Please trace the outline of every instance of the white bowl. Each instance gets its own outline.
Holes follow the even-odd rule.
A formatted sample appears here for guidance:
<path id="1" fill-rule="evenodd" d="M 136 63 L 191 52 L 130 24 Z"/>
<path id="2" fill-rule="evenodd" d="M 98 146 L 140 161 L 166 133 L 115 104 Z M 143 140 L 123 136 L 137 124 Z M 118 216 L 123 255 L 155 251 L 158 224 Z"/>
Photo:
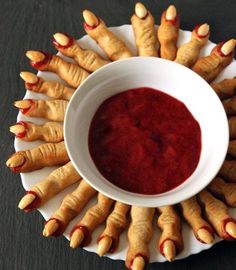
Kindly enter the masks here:
<path id="1" fill-rule="evenodd" d="M 83 84 L 77 89 L 69 103 L 65 118 L 64 126 L 65 142 L 69 156 L 73 164 L 82 177 L 92 186 L 100 192 L 114 199 L 128 204 L 146 207 L 155 207 L 166 205 L 174 204 L 184 200 L 194 195 L 203 189 L 214 178 L 222 164 L 228 148 L 229 134 L 226 114 L 220 101 L 208 83 L 207 83 L 199 76 L 189 69 L 176 63 L 164 59 L 148 57 L 134 57 L 132 58 L 118 61 L 105 66 L 89 76 Z M 91 121 L 96 111 L 103 101 L 112 96 L 125 90 L 133 88 L 143 87 L 144 86 L 160 90 L 182 101 L 200 124 L 202 135 L 202 148 L 199 162 L 197 167 L 191 176 L 179 186 L 167 192 L 155 195 L 145 195 L 129 192 L 119 188 L 111 183 L 103 177 L 97 169 L 90 155 L 88 145 L 88 134 Z"/>

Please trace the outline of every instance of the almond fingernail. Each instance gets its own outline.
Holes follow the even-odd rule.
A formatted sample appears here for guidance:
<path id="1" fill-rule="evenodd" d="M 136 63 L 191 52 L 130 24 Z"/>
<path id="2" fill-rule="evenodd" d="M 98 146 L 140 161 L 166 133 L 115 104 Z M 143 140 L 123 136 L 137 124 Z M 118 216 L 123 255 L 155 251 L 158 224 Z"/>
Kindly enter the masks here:
<path id="1" fill-rule="evenodd" d="M 203 37 L 208 35 L 210 27 L 209 26 L 206 22 L 205 24 L 200 25 L 197 31 L 197 33 L 199 36 L 203 36 Z"/>
<path id="2" fill-rule="evenodd" d="M 36 62 L 40 62 L 44 60 L 45 58 L 45 54 L 39 51 L 36 51 L 30 50 L 26 52 L 26 54 L 27 58 L 28 58 L 32 61 Z"/>
<path id="3" fill-rule="evenodd" d="M 177 13 L 176 9 L 174 5 L 170 5 L 166 11 L 166 19 L 169 20 L 174 20 L 176 18 L 177 14 Z"/>
<path id="4" fill-rule="evenodd" d="M 35 84 L 38 82 L 38 78 L 34 73 L 28 72 L 22 72 L 21 71 L 20 76 L 26 83 Z"/>
<path id="5" fill-rule="evenodd" d="M 228 55 L 234 50 L 236 44 L 235 39 L 232 39 L 230 40 L 226 42 L 225 42 L 221 48 L 221 52 L 225 55 L 227 56 Z"/>
<path id="6" fill-rule="evenodd" d="M 99 21 L 96 15 L 95 14 L 88 10 L 84 10 L 83 13 L 83 17 L 86 23 L 87 24 L 92 27 L 96 26 L 97 24 L 98 26 Z"/>
<path id="7" fill-rule="evenodd" d="M 135 6 L 135 14 L 141 19 L 145 18 L 147 14 L 148 11 L 147 10 L 145 6 L 140 2 L 138 2 Z"/>

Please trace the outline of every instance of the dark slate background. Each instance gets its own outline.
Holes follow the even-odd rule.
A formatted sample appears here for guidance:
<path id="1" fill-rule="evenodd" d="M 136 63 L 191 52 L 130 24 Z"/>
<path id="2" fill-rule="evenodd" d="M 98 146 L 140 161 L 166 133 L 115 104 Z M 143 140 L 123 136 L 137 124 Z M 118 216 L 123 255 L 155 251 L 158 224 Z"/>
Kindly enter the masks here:
<path id="1" fill-rule="evenodd" d="M 15 122 L 17 111 L 12 105 L 14 101 L 23 97 L 24 89 L 22 81 L 18 75 L 21 70 L 31 70 L 23 53 L 28 49 L 38 49 L 56 52 L 50 42 L 54 32 L 66 32 L 78 38 L 84 35 L 81 11 L 86 8 L 91 9 L 105 20 L 109 26 L 116 26 L 129 23 L 135 2 L 130 0 L 109 1 L 109 0 L 88 1 L 76 0 L 51 0 L 45 1 L 41 0 L 0 0 L 0 129 L 0 152 L 2 157 L 0 171 L 0 270 L 21 270 L 56 269 L 60 270 L 71 269 L 87 269 L 91 270 L 100 269 L 125 269 L 123 261 L 115 261 L 105 258 L 101 259 L 97 255 L 89 253 L 80 249 L 71 250 L 66 239 L 62 237 L 58 239 L 46 239 L 41 236 L 42 227 L 44 220 L 38 212 L 31 213 L 27 215 L 17 209 L 18 202 L 24 193 L 19 176 L 11 173 L 5 167 L 5 162 L 8 156 L 14 151 L 13 144 L 13 138 L 8 131 L 8 127 Z M 177 7 L 181 15 L 181 29 L 190 30 L 197 24 L 207 22 L 211 25 L 211 41 L 217 42 L 236 36 L 235 19 L 236 1 L 232 0 L 219 1 L 189 0 L 170 1 L 156 0 L 142 1 L 150 8 L 158 24 L 161 13 L 169 4 L 174 3 Z M 236 269 L 236 242 L 221 242 L 209 250 L 174 263 L 151 264 L 147 269 L 172 270 L 200 270 L 218 270 L 230 270 Z"/>

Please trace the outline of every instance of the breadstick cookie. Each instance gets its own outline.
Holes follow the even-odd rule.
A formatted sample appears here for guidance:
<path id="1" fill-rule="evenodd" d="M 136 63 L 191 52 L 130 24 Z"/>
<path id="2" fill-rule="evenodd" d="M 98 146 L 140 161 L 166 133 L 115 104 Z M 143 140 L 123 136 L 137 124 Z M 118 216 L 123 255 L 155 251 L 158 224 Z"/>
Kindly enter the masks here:
<path id="1" fill-rule="evenodd" d="M 229 117 L 228 121 L 229 127 L 229 131 L 230 139 L 236 139 L 236 116 L 232 116 L 234 117 Z"/>
<path id="2" fill-rule="evenodd" d="M 235 95 L 236 93 L 236 77 L 235 77 L 231 79 L 225 79 L 217 83 L 211 83 L 211 86 L 219 97 L 220 99 L 224 99 L 229 98 Z"/>
<path id="3" fill-rule="evenodd" d="M 236 182 L 236 160 L 225 160 L 219 172 L 219 175 L 226 180 L 232 182 Z"/>
<path id="4" fill-rule="evenodd" d="M 213 229 L 210 224 L 205 221 L 202 217 L 202 213 L 201 208 L 197 201 L 196 197 L 195 196 L 191 198 L 181 202 L 180 205 L 183 215 L 184 218 L 191 227 L 197 240 L 201 241 L 200 242 L 208 244 L 213 243 L 214 239 L 214 233 Z"/>
<path id="5" fill-rule="evenodd" d="M 207 218 L 212 225 L 213 226 L 220 237 L 226 240 L 231 240 L 236 238 L 236 220 L 231 217 L 230 216 L 228 212 L 227 206 L 222 202 L 211 195 L 208 191 L 204 190 L 198 194 L 198 199 L 202 205 L 205 211 L 205 214 Z"/>
<path id="6" fill-rule="evenodd" d="M 230 41 L 220 43 L 214 47 L 209 56 L 203 57 L 198 59 L 198 60 L 194 65 L 192 69 L 194 71 L 198 74 L 208 82 L 212 82 L 224 68 L 228 65 L 229 65 L 233 58 L 234 54 L 233 52 L 235 47 L 235 39 L 228 40 Z"/>
<path id="7" fill-rule="evenodd" d="M 136 47 L 137 47 L 139 56 L 154 56 L 154 57 L 158 56 L 158 55 L 156 47 L 157 43 L 157 38 L 155 32 L 154 26 L 155 24 L 154 19 L 151 13 L 146 8 L 142 3 L 138 2 L 135 7 L 135 13 L 131 18 L 131 22 L 135 36 Z"/>
<path id="8" fill-rule="evenodd" d="M 43 234 L 45 237 L 52 236 L 56 237 L 61 235 L 63 233 L 70 222 L 73 219 L 79 214 L 86 205 L 91 198 L 98 192 L 94 189 L 83 180 L 82 180 L 74 191 L 66 196 L 63 200 L 61 205 L 59 208 L 45 224 L 44 231 L 43 229 Z"/>
<path id="9" fill-rule="evenodd" d="M 35 124 L 31 122 L 21 121 L 10 127 L 10 132 L 14 133 L 16 136 L 16 138 L 18 138 L 24 141 L 32 141 L 41 140 L 47 142 L 60 142 L 64 140 L 63 130 L 63 126 L 59 123 L 55 122 L 48 122 L 44 124 L 40 125 Z"/>
<path id="10" fill-rule="evenodd" d="M 191 39 L 189 42 L 184 44 L 178 49 L 177 54 L 175 61 L 176 62 L 187 67 L 191 67 L 198 59 L 200 52 L 203 47 L 207 42 L 209 38 L 209 25 L 205 23 L 205 24 L 200 25 L 196 26 L 192 32 Z"/>
<path id="11" fill-rule="evenodd" d="M 84 24 L 84 28 L 87 34 L 96 41 L 101 48 L 102 48 L 109 58 L 110 60 L 114 61 L 125 58 L 132 57 L 132 53 L 122 40 L 121 40 L 108 29 L 102 19 L 97 17 L 95 14 L 88 10 L 84 10 L 83 12 L 83 16 L 85 21 Z"/>
<path id="12" fill-rule="evenodd" d="M 32 150 L 20 151 L 15 153 L 7 160 L 6 165 L 14 172 L 28 172 L 40 169 L 44 167 L 60 165 L 64 165 L 65 163 L 69 162 L 69 158 L 65 146 L 64 141 L 57 143 L 46 143 L 31 149 Z"/>
<path id="13" fill-rule="evenodd" d="M 236 96 L 232 97 L 231 99 L 224 101 L 223 100 L 223 105 L 225 110 L 228 116 L 229 115 L 236 115 Z"/>
<path id="14" fill-rule="evenodd" d="M 126 228 L 128 221 L 127 213 L 129 212 L 130 206 L 122 203 L 120 202 L 116 202 L 114 208 L 114 209 L 107 219 L 106 223 L 106 227 L 98 239 L 98 255 L 101 256 L 108 252 L 113 253 L 116 249 L 118 245 L 119 241 L 119 237 L 123 230 Z"/>
<path id="15" fill-rule="evenodd" d="M 57 50 L 61 52 L 64 55 L 73 58 L 81 67 L 90 72 L 93 72 L 103 66 L 109 63 L 110 61 L 104 59 L 98 54 L 91 50 L 82 49 L 79 45 L 79 43 L 70 36 L 67 34 L 59 33 L 55 33 L 54 36 L 53 43 Z"/>
<path id="16" fill-rule="evenodd" d="M 161 20 L 161 23 L 157 31 L 157 36 L 160 43 L 160 57 L 166 59 L 170 60 L 174 60 L 176 58 L 177 48 L 177 43 L 179 31 L 179 17 L 176 10 L 175 6 L 171 5 L 170 5 L 167 10 L 163 12 Z"/>
<path id="17" fill-rule="evenodd" d="M 56 169 L 44 179 L 31 188 L 21 200 L 19 203 L 18 207 L 26 212 L 30 211 L 41 206 L 49 200 L 54 196 L 69 186 L 79 181 L 81 177 L 74 168 L 71 162 L 69 162 L 63 166 Z"/>
<path id="18" fill-rule="evenodd" d="M 27 116 L 43 118 L 54 121 L 63 121 L 64 119 L 65 113 L 68 103 L 68 101 L 64 100 L 45 100 L 27 99 L 23 99 L 25 100 L 20 100 L 15 102 L 14 105 L 15 107 L 19 108 L 21 113 Z"/>
<path id="19" fill-rule="evenodd" d="M 128 269 L 139 270 L 144 269 L 149 260 L 149 250 L 148 246 L 150 242 L 153 232 L 153 228 L 152 223 L 155 210 L 152 208 L 147 208 L 132 206 L 131 209 L 131 223 L 128 232 L 128 236 L 129 248 L 128 250 L 125 264 Z"/>
<path id="20" fill-rule="evenodd" d="M 89 244 L 91 240 L 91 235 L 94 230 L 101 224 L 103 223 L 109 214 L 111 207 L 112 206 L 114 201 L 100 193 L 98 195 L 98 199 L 97 204 L 90 208 L 83 217 L 80 221 L 72 230 L 70 234 L 70 247 L 75 248 L 79 246 L 85 246 Z"/>
<path id="21" fill-rule="evenodd" d="M 90 75 L 87 71 L 75 64 L 64 61 L 61 57 L 40 51 L 26 51 L 26 56 L 32 61 L 30 62 L 32 67 L 42 71 L 49 71 L 54 72 L 71 86 L 75 88 L 77 88 L 81 83 L 83 81 Z"/>
<path id="22" fill-rule="evenodd" d="M 181 221 L 173 206 L 165 206 L 157 208 L 160 213 L 160 215 L 157 221 L 157 224 L 159 228 L 160 228 L 162 232 L 160 237 L 158 246 L 160 251 L 163 256 L 165 256 L 168 261 L 173 261 L 175 258 L 176 254 L 180 252 L 183 248 L 183 242 L 181 230 Z"/>
<path id="23" fill-rule="evenodd" d="M 226 152 L 232 156 L 232 157 L 236 158 L 236 140 L 233 140 L 229 142 L 228 152 Z"/>
<path id="24" fill-rule="evenodd" d="M 25 88 L 32 91 L 37 93 L 41 93 L 53 98 L 60 99 L 70 100 L 70 99 L 73 94 L 75 90 L 74 88 L 71 88 L 64 85 L 56 81 L 46 81 L 32 73 L 28 72 L 21 72 L 20 74 L 21 78 L 25 81 Z"/>
<path id="25" fill-rule="evenodd" d="M 227 204 L 228 205 L 232 207 L 236 207 L 236 183 L 226 183 L 222 178 L 218 177 L 216 177 L 210 184 L 207 188 L 212 194 L 220 199 L 222 199 L 222 197 Z"/>

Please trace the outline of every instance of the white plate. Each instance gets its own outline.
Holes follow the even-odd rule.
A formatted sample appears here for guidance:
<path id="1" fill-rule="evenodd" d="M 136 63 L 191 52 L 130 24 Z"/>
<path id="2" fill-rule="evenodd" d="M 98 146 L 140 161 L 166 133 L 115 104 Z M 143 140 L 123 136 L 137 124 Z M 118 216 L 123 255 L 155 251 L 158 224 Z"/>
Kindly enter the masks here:
<path id="1" fill-rule="evenodd" d="M 184 258 L 192 254 L 198 253 L 203 250 L 210 248 L 212 245 L 203 244 L 196 240 L 192 230 L 183 222 L 184 249 L 177 257 L 177 259 Z M 48 220 L 60 205 L 65 195 L 73 191 L 77 185 L 75 184 L 57 195 L 42 207 L 39 210 L 45 219 Z M 54 168 L 51 167 L 28 173 L 21 173 L 22 184 L 26 190 L 28 190 L 39 181 L 48 176 L 48 175 Z M 121 37 L 136 55 L 136 50 L 134 40 L 134 34 L 130 25 L 122 25 L 124 26 L 110 28 L 112 32 Z M 150 246 L 150 262 L 164 262 L 166 260 L 156 248 L 156 243 L 159 239 L 160 233 L 159 229 L 155 229 Z M 119 247 L 114 254 L 108 254 L 107 258 L 125 260 L 128 247 L 127 236 L 127 230 L 121 236 Z M 104 53 L 101 50 L 96 43 L 87 36 L 85 36 L 79 40 L 82 47 L 92 49 L 96 51 L 105 57 Z M 41 141 L 33 142 L 24 142 L 16 138 L 14 144 L 16 151 L 29 149 L 42 143 Z M 236 65 L 236 61 L 234 60 L 220 75 L 217 79 L 218 80 L 235 76 Z M 102 224 L 92 235 L 92 241 L 90 246 L 83 248 L 91 252 L 96 252 L 97 247 L 96 240 L 104 228 Z M 87 209 L 97 201 L 94 198 L 85 208 L 70 224 L 64 234 L 66 238 L 73 227 L 81 218 Z M 186 31 L 180 31 L 178 45 L 187 42 L 190 38 L 192 32 Z M 43 119 L 31 118 L 19 113 L 16 121 L 26 120 L 24 121 L 32 121 L 39 124 L 45 122 Z M 57 80 L 61 81 L 58 76 L 50 72 L 39 72 L 40 77 L 51 80 Z M 43 95 L 27 91 L 24 98 L 41 99 L 47 99 Z M 201 55 L 208 55 L 215 44 L 209 41 L 203 50 L 202 49 Z M 230 209 L 230 212 L 233 217 L 236 217 L 236 209 Z M 215 243 L 221 240 L 216 236 Z M 72 61 L 71 59 L 64 57 L 62 58 Z M 154 228 L 156 225 L 155 221 Z"/>

